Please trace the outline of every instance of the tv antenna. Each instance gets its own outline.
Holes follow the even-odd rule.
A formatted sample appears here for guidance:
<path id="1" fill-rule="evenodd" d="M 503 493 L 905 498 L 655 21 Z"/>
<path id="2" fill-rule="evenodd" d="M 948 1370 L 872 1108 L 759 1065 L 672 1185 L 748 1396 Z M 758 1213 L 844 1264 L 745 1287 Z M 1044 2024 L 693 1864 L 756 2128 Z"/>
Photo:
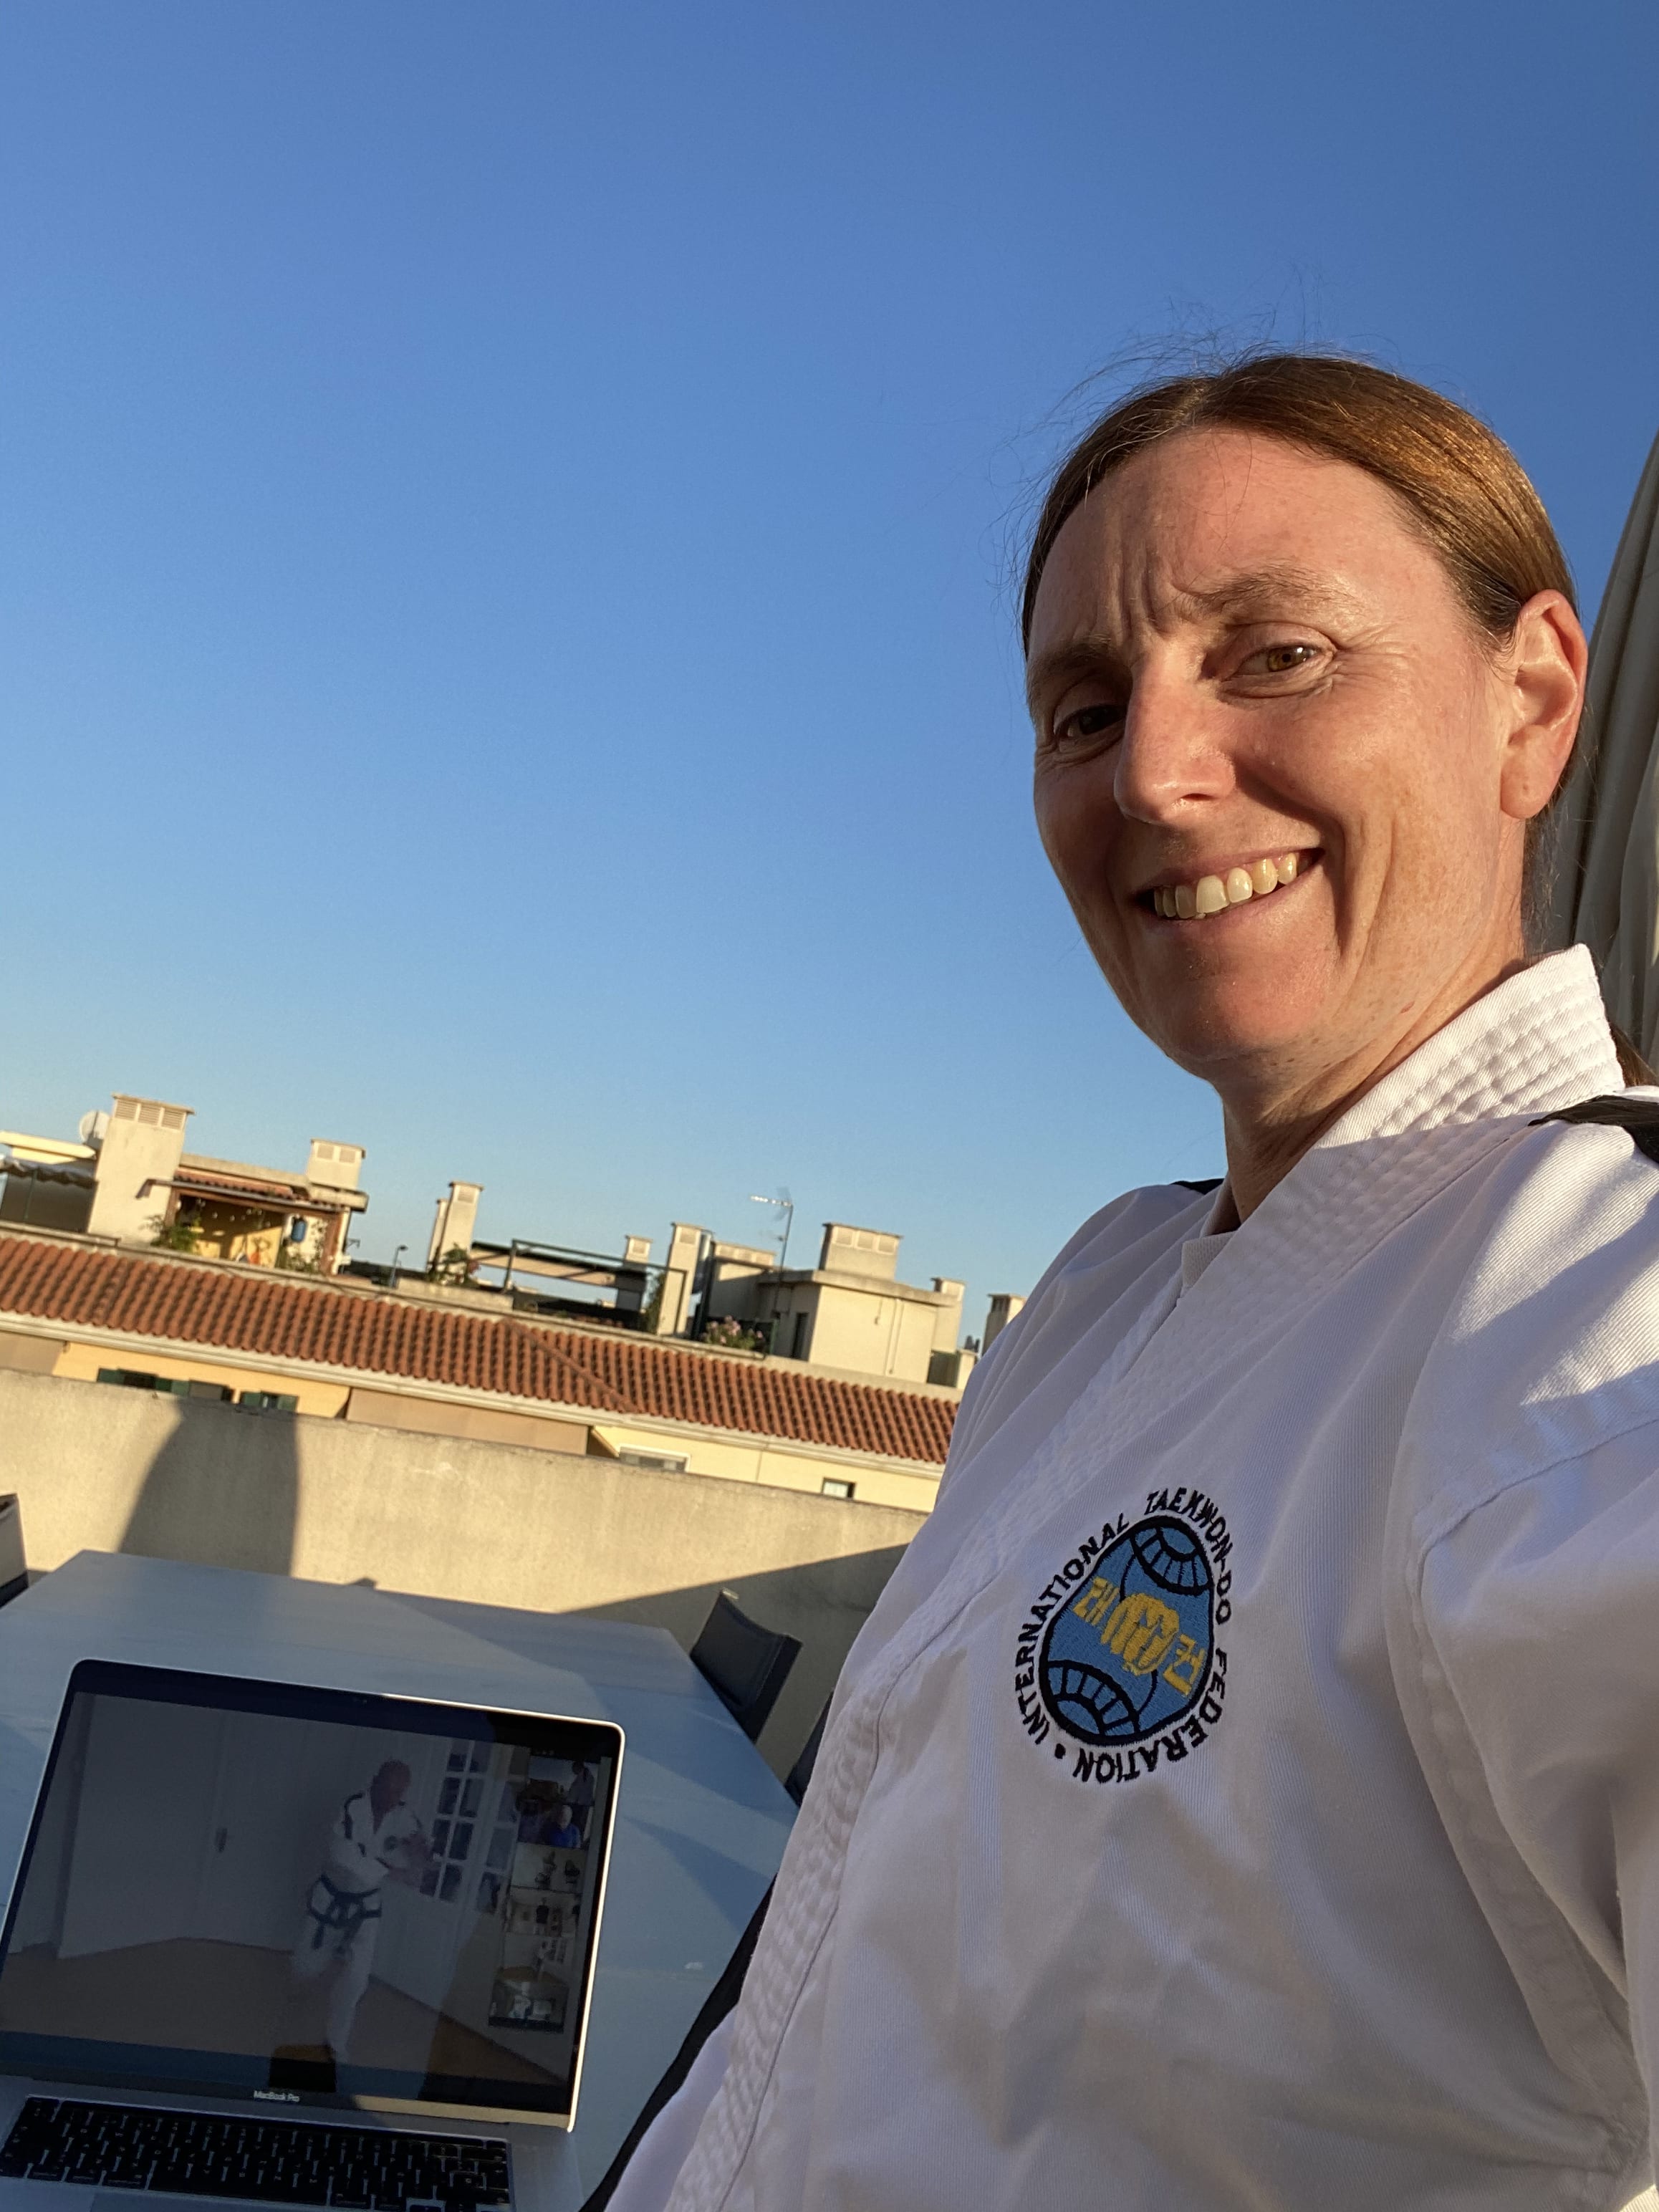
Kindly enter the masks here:
<path id="1" fill-rule="evenodd" d="M 787 1263 L 787 1253 L 793 1222 L 794 1202 L 788 1188 L 781 1187 L 775 1196 L 750 1194 L 750 1201 L 774 1208 L 775 1221 L 782 1223 L 780 1243 L 779 1272 L 782 1272 Z"/>

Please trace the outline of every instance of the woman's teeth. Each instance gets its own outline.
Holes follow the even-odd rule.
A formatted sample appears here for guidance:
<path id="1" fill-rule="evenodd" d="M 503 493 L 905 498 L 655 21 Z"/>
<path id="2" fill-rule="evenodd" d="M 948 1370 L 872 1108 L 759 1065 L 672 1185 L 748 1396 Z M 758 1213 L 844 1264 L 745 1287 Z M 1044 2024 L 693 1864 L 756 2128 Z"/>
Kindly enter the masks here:
<path id="1" fill-rule="evenodd" d="M 1263 859 L 1230 869 L 1225 875 L 1206 874 L 1194 883 L 1156 887 L 1151 894 L 1154 909 L 1162 918 L 1202 919 L 1267 894 L 1294 880 L 1299 870 L 1300 855 L 1291 852 L 1276 859 Z"/>

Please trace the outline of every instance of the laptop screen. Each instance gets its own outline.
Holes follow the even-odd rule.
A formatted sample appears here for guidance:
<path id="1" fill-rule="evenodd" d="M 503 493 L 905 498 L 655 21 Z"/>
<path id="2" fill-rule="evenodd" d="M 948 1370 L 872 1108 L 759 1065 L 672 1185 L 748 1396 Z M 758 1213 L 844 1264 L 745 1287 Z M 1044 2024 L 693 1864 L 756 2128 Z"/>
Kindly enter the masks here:
<path id="1" fill-rule="evenodd" d="M 568 2122 L 574 2107 L 623 1741 L 615 1726 L 88 1661 L 74 1670 L 0 1944 L 0 2071 L 50 2079 L 261 2100 Z"/>

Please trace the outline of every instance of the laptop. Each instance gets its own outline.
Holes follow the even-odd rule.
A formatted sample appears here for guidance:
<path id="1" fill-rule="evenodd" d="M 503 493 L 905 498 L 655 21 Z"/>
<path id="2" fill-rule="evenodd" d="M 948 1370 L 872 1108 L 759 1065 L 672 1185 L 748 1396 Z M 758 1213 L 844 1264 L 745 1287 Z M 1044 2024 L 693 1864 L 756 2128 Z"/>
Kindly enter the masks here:
<path id="1" fill-rule="evenodd" d="M 135 2199 L 342 2207 L 351 2212 L 534 2212 L 556 2174 L 552 2152 L 575 2117 L 623 1742 L 614 1724 L 89 1660 L 72 1672 L 0 1938 L 0 2209 L 102 2212 Z"/>

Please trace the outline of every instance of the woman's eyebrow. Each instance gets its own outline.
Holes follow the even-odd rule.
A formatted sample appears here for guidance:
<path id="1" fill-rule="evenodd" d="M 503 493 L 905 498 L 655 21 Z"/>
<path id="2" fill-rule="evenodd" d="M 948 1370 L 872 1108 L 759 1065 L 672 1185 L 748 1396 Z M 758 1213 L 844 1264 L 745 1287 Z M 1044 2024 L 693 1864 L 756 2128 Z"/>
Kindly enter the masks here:
<path id="1" fill-rule="evenodd" d="M 1347 614 L 1358 610 L 1358 601 L 1332 572 L 1306 568 L 1292 563 L 1273 563 L 1257 569 L 1230 574 L 1207 588 L 1180 592 L 1181 604 L 1197 613 L 1208 616 L 1250 617 L 1286 612 L 1289 606 Z"/>
<path id="2" fill-rule="evenodd" d="M 1111 639 L 1098 634 L 1086 634 L 1040 653 L 1028 664 L 1025 688 L 1028 707 L 1034 714 L 1040 699 L 1058 683 L 1066 683 L 1091 675 L 1106 674 L 1116 678 L 1123 674 L 1122 653 Z"/>

